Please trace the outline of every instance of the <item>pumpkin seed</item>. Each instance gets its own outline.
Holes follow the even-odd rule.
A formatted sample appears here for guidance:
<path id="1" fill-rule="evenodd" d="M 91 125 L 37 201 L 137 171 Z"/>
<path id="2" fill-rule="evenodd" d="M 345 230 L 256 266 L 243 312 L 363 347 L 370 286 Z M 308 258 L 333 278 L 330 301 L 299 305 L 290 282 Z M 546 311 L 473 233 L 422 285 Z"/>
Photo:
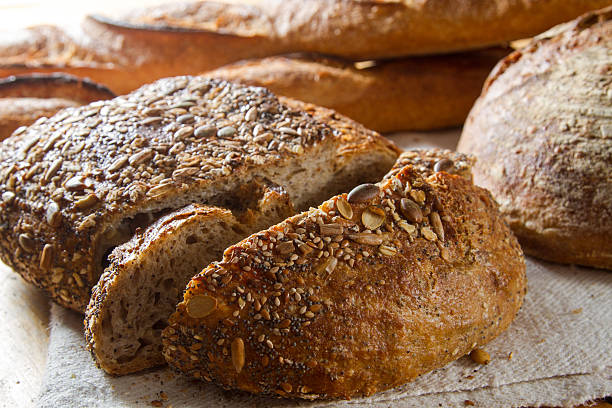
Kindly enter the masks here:
<path id="1" fill-rule="evenodd" d="M 361 203 L 369 200 L 375 197 L 379 194 L 379 187 L 374 184 L 367 183 L 358 186 L 353 189 L 347 196 L 347 201 L 350 203 Z"/>
<path id="2" fill-rule="evenodd" d="M 422 212 L 419 206 L 413 201 L 407 198 L 402 198 L 400 202 L 400 210 L 403 216 L 411 222 L 418 223 L 422 222 L 423 217 Z"/>

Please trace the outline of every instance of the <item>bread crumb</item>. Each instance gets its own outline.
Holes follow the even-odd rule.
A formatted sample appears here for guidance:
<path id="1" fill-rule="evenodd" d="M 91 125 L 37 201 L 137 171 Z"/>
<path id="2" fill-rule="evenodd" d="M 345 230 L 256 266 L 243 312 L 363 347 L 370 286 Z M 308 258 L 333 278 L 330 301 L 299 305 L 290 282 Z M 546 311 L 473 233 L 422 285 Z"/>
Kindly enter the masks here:
<path id="1" fill-rule="evenodd" d="M 582 313 L 583 309 L 584 308 L 579 308 L 572 310 L 571 313 L 574 314 L 578 314 Z"/>

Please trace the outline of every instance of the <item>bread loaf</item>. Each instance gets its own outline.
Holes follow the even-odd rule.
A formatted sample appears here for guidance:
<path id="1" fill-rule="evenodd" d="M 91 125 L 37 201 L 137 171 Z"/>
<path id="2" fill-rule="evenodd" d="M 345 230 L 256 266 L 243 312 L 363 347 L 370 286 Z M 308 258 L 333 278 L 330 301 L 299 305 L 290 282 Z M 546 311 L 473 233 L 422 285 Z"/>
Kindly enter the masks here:
<path id="1" fill-rule="evenodd" d="M 86 312 L 85 330 L 88 346 L 97 364 L 107 372 L 116 375 L 127 374 L 166 363 L 161 352 L 161 330 L 165 327 L 189 280 L 199 272 L 203 266 L 220 259 L 225 248 L 247 236 L 281 221 L 294 214 L 288 195 L 282 189 L 264 182 L 256 182 L 241 187 L 238 197 L 245 207 L 233 213 L 226 209 L 215 207 L 192 205 L 168 214 L 115 249 L 109 258 L 110 263 L 92 292 L 92 297 Z"/>
<path id="2" fill-rule="evenodd" d="M 61 109 L 68 107 L 73 107 L 99 100 L 109 99 L 115 96 L 109 89 L 87 79 L 79 78 L 65 74 L 42 75 L 38 74 L 32 74 L 16 77 L 11 77 L 0 79 L 0 141 L 6 138 L 18 127 L 28 125 L 41 117 L 49 117 Z"/>
<path id="3" fill-rule="evenodd" d="M 346 115 L 372 129 L 382 132 L 405 130 L 426 130 L 461 125 L 477 97 L 488 74 L 498 61 L 509 53 L 508 49 L 500 47 L 486 50 L 456 55 L 428 57 L 417 57 L 357 64 L 344 60 L 312 56 L 272 57 L 240 62 L 205 73 L 207 77 L 218 78 L 249 85 L 266 87 L 277 94 L 327 107 Z"/>
<path id="4" fill-rule="evenodd" d="M 44 289 L 60 304 L 83 312 L 88 302 L 90 291 L 106 265 L 105 256 L 117 245 L 127 241 L 138 227 L 145 227 L 167 212 L 194 203 L 220 206 L 231 210 L 241 207 L 236 195 L 240 187 L 257 178 L 264 178 L 284 188 L 299 211 L 354 185 L 379 178 L 391 167 L 398 154 L 398 149 L 379 135 L 332 111 L 287 99 L 279 99 L 265 89 L 235 85 L 220 81 L 189 77 L 176 77 L 160 80 L 127 95 L 77 108 L 69 108 L 6 139 L 0 146 L 0 258 L 29 281 Z"/>
<path id="5" fill-rule="evenodd" d="M 213 382 L 229 389 L 302 398 L 351 398 L 392 388 L 456 359 L 491 340 L 508 326 L 520 308 L 526 288 L 525 265 L 520 247 L 489 193 L 462 177 L 429 168 L 422 172 L 410 164 L 376 185 L 366 184 L 254 235 L 227 249 L 222 260 L 207 267 L 189 283 L 183 299 L 163 333 L 164 356 L 170 365 L 192 377 Z M 449 159 L 442 151 L 438 160 Z M 417 162 L 428 162 L 427 155 Z"/>
<path id="6" fill-rule="evenodd" d="M 28 72 L 51 72 L 60 71 L 92 79 L 108 86 L 120 95 L 161 77 L 204 72 L 238 60 L 295 52 L 308 52 L 335 55 L 355 60 L 361 60 L 462 51 L 496 45 L 503 42 L 535 35 L 556 24 L 573 18 L 584 12 L 609 4 L 609 0 L 491 0 L 460 0 L 449 6 L 448 0 L 433 0 L 422 2 L 391 0 L 380 1 L 342 0 L 297 1 L 263 0 L 253 5 L 220 3 L 209 1 L 170 4 L 137 10 L 120 16 L 90 16 L 84 22 L 81 28 L 34 27 L 0 38 L 0 77 Z"/>
<path id="7" fill-rule="evenodd" d="M 582 16 L 570 23 L 559 26 L 535 39 L 531 44 L 501 61 L 489 78 L 465 125 L 458 149 L 477 156 L 474 174 L 476 183 L 490 189 L 527 253 L 546 260 L 612 269 L 612 7 Z"/>

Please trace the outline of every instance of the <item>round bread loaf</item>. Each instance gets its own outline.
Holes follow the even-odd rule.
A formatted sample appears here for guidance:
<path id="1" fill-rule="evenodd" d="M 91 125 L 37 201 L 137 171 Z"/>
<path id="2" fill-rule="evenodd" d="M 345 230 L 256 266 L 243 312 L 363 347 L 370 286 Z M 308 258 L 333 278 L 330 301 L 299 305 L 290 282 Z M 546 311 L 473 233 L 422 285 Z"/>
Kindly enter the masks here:
<path id="1" fill-rule="evenodd" d="M 512 54 L 500 62 L 489 78 L 465 125 L 458 149 L 477 156 L 474 172 L 475 182 L 491 190 L 527 253 L 550 261 L 579 264 L 612 269 L 612 7 L 587 14 L 570 23 L 559 26 L 540 36 L 523 49 Z"/>

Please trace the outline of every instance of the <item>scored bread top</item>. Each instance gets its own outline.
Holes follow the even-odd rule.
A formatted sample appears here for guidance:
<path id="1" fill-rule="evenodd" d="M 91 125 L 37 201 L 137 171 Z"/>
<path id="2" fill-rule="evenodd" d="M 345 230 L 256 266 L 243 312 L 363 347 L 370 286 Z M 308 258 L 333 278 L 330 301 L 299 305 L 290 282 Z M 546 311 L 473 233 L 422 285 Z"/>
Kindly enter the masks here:
<path id="1" fill-rule="evenodd" d="M 268 56 L 285 52 L 311 52 L 360 59 L 372 59 L 462 51 L 480 48 L 535 35 L 553 26 L 591 10 L 608 5 L 609 0 L 550 0 L 545 2 L 537 0 L 454 0 L 451 7 L 448 0 L 326 0 L 310 1 L 262 0 L 253 5 L 241 4 L 228 5 L 206 1 L 175 3 L 135 10 L 115 20 L 115 24 L 134 28 L 194 32 L 215 32 L 227 38 L 231 36 L 258 39 L 260 44 L 275 51 Z"/>
<path id="2" fill-rule="evenodd" d="M 105 239 L 110 247 L 127 240 L 130 236 L 116 237 L 121 221 L 143 213 L 151 214 L 197 202 L 237 207 L 230 191 L 237 185 L 259 176 L 266 177 L 285 188 L 299 209 L 334 193 L 333 176 L 357 157 L 368 157 L 377 161 L 374 172 L 385 172 L 398 154 L 398 149 L 379 135 L 331 111 L 286 99 L 279 99 L 265 89 L 235 85 L 226 82 L 195 77 L 176 77 L 161 80 L 109 101 L 99 101 L 86 106 L 63 110 L 51 118 L 41 120 L 6 139 L 0 148 L 0 257 L 27 279 L 49 290 L 60 303 L 82 310 L 87 304 L 89 290 L 100 274 Z M 317 182 L 299 186 L 289 181 L 301 171 L 305 174 L 322 173 Z"/>
<path id="3" fill-rule="evenodd" d="M 510 324 L 521 305 L 526 288 L 525 265 L 520 247 L 500 215 L 491 194 L 462 177 L 433 169 L 434 163 L 422 173 L 410 164 L 376 185 L 368 183 L 250 237 L 226 250 L 222 261 L 213 263 L 192 279 L 163 336 L 165 358 L 172 366 L 192 377 L 251 392 L 303 398 L 350 398 L 391 388 L 456 359 L 494 338 Z M 444 150 L 432 154 L 416 152 L 414 158 L 446 158 Z"/>

